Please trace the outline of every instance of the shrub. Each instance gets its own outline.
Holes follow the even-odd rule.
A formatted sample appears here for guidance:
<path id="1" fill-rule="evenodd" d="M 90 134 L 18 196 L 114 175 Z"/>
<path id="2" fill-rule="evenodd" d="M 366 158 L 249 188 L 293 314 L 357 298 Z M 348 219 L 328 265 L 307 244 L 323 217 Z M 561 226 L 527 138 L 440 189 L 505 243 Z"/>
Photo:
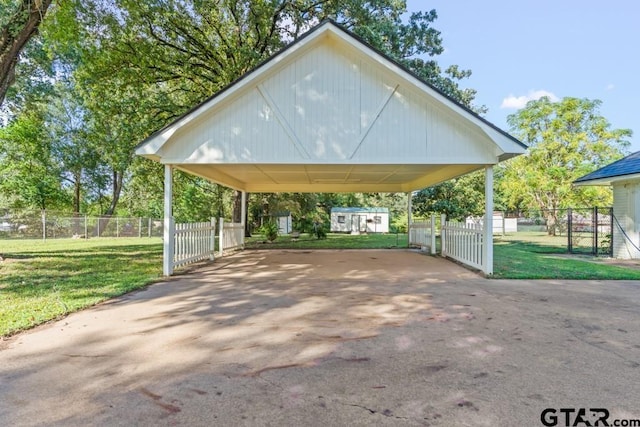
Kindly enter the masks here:
<path id="1" fill-rule="evenodd" d="M 326 231 L 323 226 L 322 223 L 318 223 L 314 224 L 314 233 L 317 238 L 317 239 L 321 240 L 326 238 Z"/>
<path id="2" fill-rule="evenodd" d="M 272 221 L 267 222 L 262 225 L 261 229 L 261 233 L 265 235 L 266 239 L 270 242 L 274 241 L 277 238 L 278 234 L 278 227 L 276 223 Z"/>

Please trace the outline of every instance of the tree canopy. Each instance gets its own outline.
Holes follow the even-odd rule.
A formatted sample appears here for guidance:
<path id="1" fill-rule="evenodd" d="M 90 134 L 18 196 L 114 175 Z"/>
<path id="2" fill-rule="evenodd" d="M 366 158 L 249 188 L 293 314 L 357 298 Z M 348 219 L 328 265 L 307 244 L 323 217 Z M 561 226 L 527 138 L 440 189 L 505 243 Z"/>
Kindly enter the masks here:
<path id="1" fill-rule="evenodd" d="M 8 122 L 0 130 L 0 200 L 9 207 L 66 209 L 84 213 L 162 216 L 163 167 L 133 155 L 133 147 L 144 138 L 234 81 L 324 19 L 331 18 L 465 106 L 482 113 L 485 107 L 474 105 L 475 90 L 459 86 L 471 73 L 454 64 L 442 69 L 437 58 L 443 51 L 441 35 L 434 27 L 438 14 L 433 10 L 407 14 L 404 0 L 208 0 L 156 0 L 141 2 L 130 0 L 68 0 L 63 2 L 0 0 L 0 77 L 0 101 L 6 95 L 1 117 Z M 513 134 L 531 147 L 527 154 L 496 168 L 496 209 L 551 211 L 570 206 L 606 205 L 611 202 L 609 191 L 595 188 L 572 188 L 573 180 L 621 156 L 628 146 L 629 129 L 613 129 L 599 111 L 600 101 L 568 97 L 556 103 L 544 97 L 508 118 Z M 399 214 L 406 207 L 406 194 L 254 194 L 249 197 L 251 219 L 257 221 L 280 209 L 295 213 L 302 229 L 318 220 L 326 220 L 332 206 L 385 205 Z M 239 197 L 228 189 L 202 179 L 177 172 L 175 179 L 175 215 L 179 221 L 193 221 L 215 216 L 230 217 L 237 209 Z M 457 219 L 483 211 L 483 179 L 476 173 L 416 193 L 414 203 L 417 215 L 438 212 Z M 396 226 L 401 229 L 404 216 L 398 215 Z"/>
<path id="2" fill-rule="evenodd" d="M 525 108 L 508 117 L 508 122 L 514 135 L 530 146 L 526 154 L 511 160 L 504 166 L 504 177 L 500 181 L 500 188 L 510 209 L 541 210 L 548 220 L 550 233 L 554 233 L 558 208 L 605 206 L 612 204 L 610 190 L 592 187 L 575 187 L 571 184 L 578 178 L 623 156 L 629 144 L 627 139 L 632 133 L 627 129 L 612 129 L 610 124 L 599 112 L 601 101 L 568 97 L 554 103 L 547 97 L 527 103 Z"/>
<path id="3" fill-rule="evenodd" d="M 3 13 L 0 13 L 0 105 L 2 105 L 7 91 L 15 79 L 15 68 L 20 55 L 27 43 L 36 32 L 51 4 L 52 0 L 24 0 L 20 1 L 10 0 L 0 0 Z"/>
<path id="4" fill-rule="evenodd" d="M 128 0 L 70 0 L 53 3 L 39 30 L 23 50 L 15 71 L 16 81 L 7 97 L 6 114 L 10 119 L 3 136 L 9 138 L 34 128 L 24 124 L 38 119 L 45 132 L 29 141 L 43 154 L 38 158 L 48 166 L 39 168 L 47 177 L 51 191 L 61 192 L 56 206 L 102 214 L 122 213 L 157 216 L 161 214 L 162 186 L 162 167 L 133 156 L 133 147 L 141 140 L 235 80 L 324 19 L 332 18 L 469 108 L 483 109 L 472 104 L 475 92 L 458 86 L 471 73 L 454 65 L 442 70 L 436 59 L 443 50 L 440 34 L 433 26 L 438 16 L 434 10 L 407 15 L 405 1 L 381 0 L 364 2 L 357 0 L 210 0 L 162 0 L 141 2 Z M 213 183 L 178 173 L 175 180 L 176 218 L 189 220 L 232 214 L 232 192 Z M 256 195 L 249 200 L 260 205 L 267 198 L 270 204 L 285 206 L 305 216 L 313 216 L 318 209 L 326 213 L 332 203 L 375 202 L 375 196 L 354 195 L 351 199 L 318 195 Z M 1 190 L 3 199 L 14 205 L 39 207 L 43 204 L 14 190 L 19 187 L 5 185 Z M 27 162 L 8 149 L 0 153 L 0 169 L 8 170 L 6 163 L 10 156 L 19 163 Z M 16 20 L 3 14 L 0 23 Z M 21 139 L 12 139 L 13 147 L 19 147 Z M 19 2 L 2 0 L 17 8 Z"/>

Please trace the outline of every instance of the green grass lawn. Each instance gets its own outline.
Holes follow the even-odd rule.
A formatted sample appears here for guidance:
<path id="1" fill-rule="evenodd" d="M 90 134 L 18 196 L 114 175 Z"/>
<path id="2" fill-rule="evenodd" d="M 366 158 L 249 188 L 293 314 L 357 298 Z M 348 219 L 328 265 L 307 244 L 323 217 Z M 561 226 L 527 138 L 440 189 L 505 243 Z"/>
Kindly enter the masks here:
<path id="1" fill-rule="evenodd" d="M 5 336 L 142 287 L 160 277 L 162 272 L 162 247 L 160 238 L 97 238 L 86 240 L 65 239 L 41 241 L 35 240 L 0 240 L 0 253 L 6 258 L 0 265 L 0 336 Z"/>
<path id="2" fill-rule="evenodd" d="M 162 257 L 161 239 L 157 238 L 100 238 L 85 240 L 64 239 L 43 241 L 33 240 L 0 240 L 0 252 L 6 259 L 0 263 L 0 336 L 6 336 L 125 293 L 141 288 L 161 277 Z M 550 238 L 541 233 L 519 233 L 496 238 L 494 248 L 494 277 L 522 279 L 619 279 L 640 280 L 640 269 L 625 268 L 608 265 L 596 258 L 567 258 L 564 238 Z M 309 249 L 362 249 L 366 248 L 387 249 L 407 247 L 407 234 L 373 234 L 354 236 L 346 234 L 328 234 L 326 239 L 319 240 L 304 233 L 297 239 L 280 235 L 275 242 L 266 243 L 261 235 L 247 240 L 246 247 L 250 249 L 281 249 L 286 248 Z"/>
<path id="3" fill-rule="evenodd" d="M 640 279 L 640 270 L 636 269 L 607 265 L 603 262 L 604 258 L 587 256 L 583 257 L 574 256 L 568 257 L 566 237 L 556 237 L 548 236 L 544 233 L 535 233 L 518 233 L 501 237 L 496 237 L 494 241 L 494 278 L 526 279 L 571 279 L 636 280 Z"/>

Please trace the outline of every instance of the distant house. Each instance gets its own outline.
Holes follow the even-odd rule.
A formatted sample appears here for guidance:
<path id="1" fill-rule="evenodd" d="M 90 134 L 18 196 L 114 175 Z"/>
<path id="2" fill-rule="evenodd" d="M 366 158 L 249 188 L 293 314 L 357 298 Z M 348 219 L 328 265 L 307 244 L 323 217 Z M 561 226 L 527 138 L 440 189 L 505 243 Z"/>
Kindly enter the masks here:
<path id="1" fill-rule="evenodd" d="M 385 233 L 389 232 L 389 209 L 381 207 L 344 207 L 340 208 L 331 208 L 331 232 L 349 232 L 353 234 L 368 233 Z"/>
<path id="2" fill-rule="evenodd" d="M 598 185 L 603 186 L 612 186 L 614 199 L 613 210 L 614 217 L 613 232 L 613 257 L 623 259 L 640 258 L 640 151 L 639 151 L 580 178 L 574 182 L 575 185 L 582 186 Z"/>

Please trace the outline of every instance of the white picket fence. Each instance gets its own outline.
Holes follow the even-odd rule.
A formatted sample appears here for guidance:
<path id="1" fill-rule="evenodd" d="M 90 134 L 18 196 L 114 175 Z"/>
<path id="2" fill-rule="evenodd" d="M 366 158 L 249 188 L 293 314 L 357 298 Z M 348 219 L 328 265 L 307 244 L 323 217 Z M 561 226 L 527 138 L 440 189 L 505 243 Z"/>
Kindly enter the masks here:
<path id="1" fill-rule="evenodd" d="M 216 249 L 216 240 L 218 240 L 218 251 L 221 256 L 234 249 L 242 248 L 244 245 L 244 224 L 238 223 L 225 223 L 223 219 L 219 219 L 218 236 L 216 236 L 216 221 L 213 217 L 209 222 L 185 223 L 171 224 L 173 234 L 173 254 L 169 276 L 175 268 L 203 260 L 213 260 Z"/>
<path id="2" fill-rule="evenodd" d="M 436 237 L 435 216 L 432 215 L 430 221 L 426 221 L 412 222 L 409 226 L 409 245 L 419 247 L 423 250 L 428 250 L 432 254 L 436 254 Z"/>
<path id="3" fill-rule="evenodd" d="M 441 228 L 441 247 L 442 255 L 449 257 L 474 268 L 483 269 L 483 237 L 484 233 L 482 225 L 474 224 L 469 224 L 451 221 L 446 221 Z"/>
<path id="4" fill-rule="evenodd" d="M 219 252 L 221 256 L 227 251 L 244 247 L 244 239 L 245 227 L 243 223 L 225 223 L 223 219 L 220 217 L 219 228 L 219 241 L 221 242 L 219 246 Z"/>
<path id="5" fill-rule="evenodd" d="M 181 223 L 175 224 L 174 235 L 174 247 L 173 268 L 180 266 L 207 259 L 214 260 L 215 244 L 215 219 L 212 218 L 210 222 L 186 223 Z"/>
<path id="6" fill-rule="evenodd" d="M 483 270 L 484 252 L 484 232 L 482 224 L 468 224 L 445 220 L 443 215 L 440 228 L 441 242 L 441 252 L 443 256 L 449 257 L 471 267 Z M 215 251 L 215 221 L 212 217 L 211 222 L 172 224 L 173 232 L 173 261 L 171 271 L 176 267 L 207 259 L 213 260 Z M 218 251 L 221 256 L 234 249 L 243 248 L 245 227 L 243 223 L 225 223 L 221 217 L 219 221 L 218 234 Z M 436 224 L 435 219 L 433 215 L 429 221 L 411 223 L 409 227 L 409 245 L 429 248 L 431 255 L 436 253 Z"/>

